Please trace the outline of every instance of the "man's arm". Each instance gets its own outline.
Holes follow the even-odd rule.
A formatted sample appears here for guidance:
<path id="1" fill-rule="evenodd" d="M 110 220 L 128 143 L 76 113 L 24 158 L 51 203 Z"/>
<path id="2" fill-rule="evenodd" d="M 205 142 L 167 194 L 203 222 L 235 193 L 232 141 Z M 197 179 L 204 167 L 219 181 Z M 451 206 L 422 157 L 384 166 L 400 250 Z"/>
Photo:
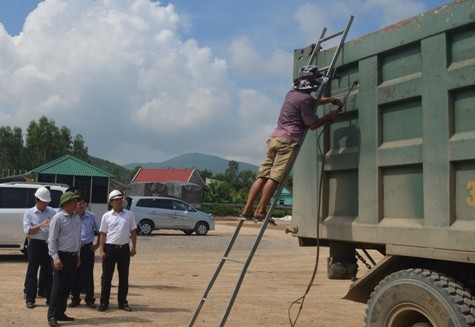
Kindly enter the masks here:
<path id="1" fill-rule="evenodd" d="M 338 117 L 339 111 L 340 110 L 331 110 L 331 111 L 322 117 L 318 119 L 306 127 L 312 129 L 310 130 L 314 130 L 325 124 L 334 120 Z M 342 104 L 341 100 L 336 98 L 328 97 L 322 97 L 320 100 L 319 104 L 326 104 L 330 103 L 334 105 L 336 105 L 340 107 Z"/>
<path id="2" fill-rule="evenodd" d="M 322 96 L 320 100 L 319 104 L 323 104 L 324 105 L 330 103 L 337 106 L 341 106 L 342 104 L 341 100 L 337 98 L 329 97 Z"/>
<path id="3" fill-rule="evenodd" d="M 130 252 L 130 255 L 133 257 L 136 253 L 137 232 L 136 228 L 137 228 L 136 220 L 134 215 L 131 211 L 130 230 L 130 237 L 132 241 L 132 248 Z"/>
<path id="4" fill-rule="evenodd" d="M 23 223 L 23 230 L 25 234 L 27 234 L 32 235 L 37 233 L 43 226 L 47 226 L 50 222 L 50 220 L 46 219 L 42 222 L 38 224 L 34 225 L 32 225 L 30 216 L 31 212 L 29 210 L 24 214 Z"/>
<path id="5" fill-rule="evenodd" d="M 48 239 L 48 243 L 49 255 L 52 257 L 53 261 L 53 265 L 56 270 L 61 271 L 63 267 L 63 266 L 58 254 L 58 244 L 57 242 L 59 234 L 59 227 L 60 223 L 58 223 L 58 217 L 54 216 L 51 221 Z"/>
<path id="6" fill-rule="evenodd" d="M 132 230 L 131 232 L 132 248 L 129 255 L 133 257 L 136 253 L 136 246 L 137 236 L 136 229 Z"/>
<path id="7" fill-rule="evenodd" d="M 94 251 L 95 251 L 100 247 L 100 243 L 101 235 L 99 231 L 99 227 L 97 221 L 96 216 L 95 214 L 91 212 L 92 219 L 94 228 L 94 232 L 97 233 L 97 238 L 96 243 L 91 246 L 91 250 Z"/>
<path id="8" fill-rule="evenodd" d="M 105 251 L 105 247 L 106 233 L 102 232 L 100 232 L 98 237 L 99 237 L 100 242 L 99 251 L 99 255 L 102 263 L 105 260 L 106 256 Z"/>

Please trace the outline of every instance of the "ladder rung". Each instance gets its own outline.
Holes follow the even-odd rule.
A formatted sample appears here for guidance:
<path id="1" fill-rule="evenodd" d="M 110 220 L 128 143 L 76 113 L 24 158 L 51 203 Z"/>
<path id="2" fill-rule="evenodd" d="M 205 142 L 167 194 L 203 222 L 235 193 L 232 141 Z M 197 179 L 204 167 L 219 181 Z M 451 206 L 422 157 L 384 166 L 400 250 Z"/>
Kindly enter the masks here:
<path id="1" fill-rule="evenodd" d="M 245 264 L 246 262 L 246 261 L 234 259 L 228 257 L 224 257 L 221 259 L 237 263 Z"/>
<path id="2" fill-rule="evenodd" d="M 226 309 L 227 307 L 227 306 L 223 304 L 208 298 L 203 298 L 202 300 L 209 302 L 214 305 L 221 308 L 222 309 Z"/>
<path id="3" fill-rule="evenodd" d="M 344 30 L 342 30 L 338 32 L 329 36 L 323 38 L 319 40 L 320 42 L 321 43 L 327 41 L 336 37 L 344 33 Z"/>

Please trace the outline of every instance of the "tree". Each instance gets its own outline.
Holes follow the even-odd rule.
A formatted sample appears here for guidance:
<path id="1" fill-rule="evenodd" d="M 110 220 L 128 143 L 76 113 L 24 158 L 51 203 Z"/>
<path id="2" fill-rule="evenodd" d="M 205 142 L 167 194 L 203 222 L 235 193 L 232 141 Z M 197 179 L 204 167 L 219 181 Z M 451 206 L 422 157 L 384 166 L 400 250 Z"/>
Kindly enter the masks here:
<path id="1" fill-rule="evenodd" d="M 85 144 L 85 142 L 81 134 L 77 134 L 74 139 L 72 145 L 72 155 L 77 158 L 86 162 L 90 163 L 90 158 L 88 154 L 88 148 Z"/>
<path id="2" fill-rule="evenodd" d="M 232 160 L 228 162 L 228 167 L 226 170 L 224 174 L 224 177 L 225 181 L 234 186 L 235 182 L 236 182 L 239 170 L 239 163 L 236 161 Z"/>
<path id="3" fill-rule="evenodd" d="M 24 150 L 23 145 L 23 136 L 21 128 L 15 127 L 12 129 L 8 126 L 4 127 L 0 127 L 0 169 L 18 170 L 25 169 L 25 162 L 23 159 Z"/>
<path id="4" fill-rule="evenodd" d="M 229 202 L 232 200 L 231 193 L 231 189 L 229 185 L 225 182 L 217 181 L 212 181 L 207 187 L 207 189 L 205 193 L 204 200 L 205 202 L 214 203 L 218 203 Z"/>
<path id="5" fill-rule="evenodd" d="M 204 180 L 206 180 L 206 178 L 213 178 L 213 174 L 210 170 L 206 169 L 205 170 L 199 171 L 198 170 L 200 177 Z"/>
<path id="6" fill-rule="evenodd" d="M 72 154 L 89 163 L 89 156 L 87 152 L 87 148 L 83 139 L 80 134 L 75 137 L 73 143 L 70 129 L 63 125 L 60 129 L 56 126 L 54 121 L 42 115 L 38 122 L 31 121 L 27 129 L 25 150 L 26 156 L 26 161 L 28 165 L 27 169 L 31 169 L 42 165 L 48 162 L 67 154 Z"/>
<path id="7" fill-rule="evenodd" d="M 59 131 L 52 120 L 48 120 L 45 116 L 42 116 L 37 123 L 35 121 L 31 121 L 27 129 L 26 144 L 27 161 L 29 162 L 30 168 L 38 167 L 58 157 L 57 153 L 58 144 L 62 144 L 63 139 L 59 137 L 60 135 Z"/>
<path id="8" fill-rule="evenodd" d="M 237 190 L 248 189 L 249 189 L 253 182 L 255 181 L 256 177 L 256 173 L 255 173 L 251 170 L 244 170 L 239 172 L 238 177 L 238 181 Z"/>
<path id="9" fill-rule="evenodd" d="M 293 190 L 293 175 L 289 175 L 289 176 L 286 182 L 285 181 L 285 185 L 290 192 L 294 191 Z"/>

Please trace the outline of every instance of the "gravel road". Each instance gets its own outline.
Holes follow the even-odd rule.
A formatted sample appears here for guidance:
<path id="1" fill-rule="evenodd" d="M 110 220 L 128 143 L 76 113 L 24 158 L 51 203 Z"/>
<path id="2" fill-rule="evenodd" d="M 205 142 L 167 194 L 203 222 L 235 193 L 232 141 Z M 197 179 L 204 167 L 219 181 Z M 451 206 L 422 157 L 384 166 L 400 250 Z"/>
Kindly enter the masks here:
<path id="1" fill-rule="evenodd" d="M 132 259 L 130 275 L 129 303 L 134 311 L 130 313 L 117 309 L 115 301 L 117 287 L 112 288 L 110 309 L 104 313 L 88 308 L 84 305 L 67 310 L 68 315 L 75 317 L 77 321 L 60 324 L 64 326 L 93 326 L 97 325 L 116 326 L 187 326 L 200 299 L 222 256 L 236 225 L 236 219 L 217 219 L 216 231 L 210 231 L 206 237 L 187 236 L 180 232 L 170 231 L 156 231 L 150 236 L 140 236 L 138 242 L 138 254 Z M 289 311 L 290 304 L 304 294 L 315 264 L 316 248 L 300 248 L 296 239 L 283 232 L 289 223 L 279 221 L 277 226 L 269 226 L 249 268 L 232 310 L 225 326 L 290 326 L 289 315 L 294 322 L 298 309 L 298 304 Z M 318 273 L 314 284 L 306 298 L 296 326 L 309 327 L 358 327 L 363 326 L 365 305 L 342 300 L 352 282 L 326 279 L 326 260 L 329 250 L 321 248 Z M 0 326 L 47 326 L 46 311 L 45 299 L 37 299 L 36 309 L 26 309 L 22 292 L 27 263 L 16 251 L 1 250 L 0 255 L 0 269 L 2 300 L 0 304 Z M 242 265 L 227 262 L 209 297 L 225 303 L 235 285 Z M 251 248 L 260 225 L 246 222 L 230 256 L 237 259 L 245 259 Z M 218 326 L 224 311 L 206 303 L 194 326 Z M 95 263 L 96 297 L 99 297 L 100 263 Z M 114 276 L 113 285 L 117 285 L 117 276 Z"/>

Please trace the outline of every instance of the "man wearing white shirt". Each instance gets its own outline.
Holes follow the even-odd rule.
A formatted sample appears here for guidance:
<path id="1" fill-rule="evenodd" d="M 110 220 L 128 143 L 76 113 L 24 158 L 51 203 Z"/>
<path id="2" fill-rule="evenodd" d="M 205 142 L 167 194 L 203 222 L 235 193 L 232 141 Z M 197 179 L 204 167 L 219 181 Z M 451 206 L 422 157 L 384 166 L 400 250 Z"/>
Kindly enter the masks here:
<path id="1" fill-rule="evenodd" d="M 51 200 L 50 191 L 45 187 L 41 187 L 35 192 L 36 202 L 34 207 L 26 211 L 23 220 L 23 228 L 26 235 L 27 233 L 30 240 L 27 250 L 28 258 L 28 265 L 25 282 L 25 289 L 26 307 L 32 310 L 35 306 L 35 299 L 37 294 L 38 280 L 37 276 L 39 267 L 41 267 L 42 275 L 44 276 L 45 290 L 45 294 L 47 298 L 47 304 L 49 303 L 52 280 L 52 271 L 50 258 L 48 254 L 48 246 L 46 242 L 48 238 L 48 229 L 51 218 L 55 215 L 55 210 L 47 205 Z"/>
<path id="2" fill-rule="evenodd" d="M 119 308 L 128 312 L 132 311 L 127 302 L 130 258 L 136 254 L 136 241 L 137 239 L 135 218 L 132 212 L 123 208 L 123 201 L 124 195 L 119 190 L 114 190 L 109 195 L 109 200 L 113 209 L 103 215 L 100 228 L 100 257 L 102 264 L 103 270 L 99 311 L 106 311 L 109 306 L 109 302 L 112 279 L 116 263 L 119 277 L 118 294 L 117 300 Z M 132 241 L 132 249 L 129 244 L 130 240 Z"/>

